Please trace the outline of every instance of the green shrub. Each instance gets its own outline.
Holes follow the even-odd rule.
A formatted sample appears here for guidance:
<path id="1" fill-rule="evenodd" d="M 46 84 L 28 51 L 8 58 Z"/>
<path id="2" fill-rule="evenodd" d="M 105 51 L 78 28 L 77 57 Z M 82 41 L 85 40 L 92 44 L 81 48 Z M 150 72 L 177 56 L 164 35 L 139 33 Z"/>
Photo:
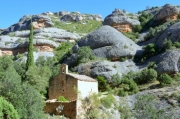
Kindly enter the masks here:
<path id="1" fill-rule="evenodd" d="M 180 14 L 178 14 L 178 19 L 180 19 Z"/>
<path id="2" fill-rule="evenodd" d="M 125 33 L 125 32 L 122 34 L 134 41 L 136 41 L 137 37 L 138 39 L 139 37 L 140 36 L 138 32 L 131 32 Z"/>
<path id="3" fill-rule="evenodd" d="M 133 28 L 133 32 L 140 32 L 142 28 L 142 26 L 140 25 L 134 25 Z"/>
<path id="4" fill-rule="evenodd" d="M 101 99 L 101 103 L 107 108 L 111 108 L 112 104 L 115 104 L 115 97 L 114 99 L 113 95 L 109 94 L 108 95 L 102 98 Z"/>
<path id="5" fill-rule="evenodd" d="M 98 85 L 98 89 L 101 91 L 107 91 L 109 86 L 108 85 L 107 80 L 104 78 L 106 77 L 100 76 L 97 77 Z"/>
<path id="6" fill-rule="evenodd" d="M 134 81 L 138 84 L 142 84 L 152 82 L 157 79 L 157 72 L 153 69 L 149 68 L 151 69 L 144 68 L 146 69 L 143 69 L 140 73 L 139 71 L 139 75 L 136 77 L 135 77 Z"/>
<path id="7" fill-rule="evenodd" d="M 153 69 L 157 68 L 157 66 L 155 62 L 149 62 L 147 66 L 148 69 Z"/>
<path id="8" fill-rule="evenodd" d="M 63 96 L 59 96 L 57 100 L 60 102 L 68 102 L 68 100 Z"/>
<path id="9" fill-rule="evenodd" d="M 84 47 L 80 47 L 78 50 L 77 55 L 77 64 L 84 63 L 86 63 L 87 62 L 95 59 L 95 57 L 90 47 L 88 46 L 82 46 Z"/>
<path id="10" fill-rule="evenodd" d="M 159 81 L 161 86 L 164 86 L 172 83 L 172 79 L 168 74 L 164 73 L 163 75 L 162 73 L 158 79 L 158 81 Z"/>
<path id="11" fill-rule="evenodd" d="M 114 87 L 118 87 L 121 82 L 121 79 L 118 73 L 117 73 L 113 75 L 111 79 L 112 81 L 111 86 Z"/>
<path id="12" fill-rule="evenodd" d="M 177 47 L 175 48 L 180 48 L 180 43 L 178 42 L 174 42 L 173 46 Z"/>
<path id="13" fill-rule="evenodd" d="M 58 61 L 60 61 L 64 58 L 72 53 L 72 50 L 71 50 L 74 44 L 75 43 L 67 42 L 62 42 L 64 43 L 60 43 L 62 44 L 56 48 L 55 48 L 54 52 L 55 50 L 55 55 L 54 59 Z"/>
<path id="14" fill-rule="evenodd" d="M 128 94 L 131 95 L 137 93 L 139 90 L 137 85 L 134 81 L 130 79 L 125 78 L 123 79 L 122 79 L 121 83 L 119 85 L 119 94 L 117 95 L 123 96 Z"/>
<path id="15" fill-rule="evenodd" d="M 172 41 L 170 39 L 166 39 L 166 37 L 163 43 L 163 47 L 165 50 L 170 49 L 173 45 Z"/>

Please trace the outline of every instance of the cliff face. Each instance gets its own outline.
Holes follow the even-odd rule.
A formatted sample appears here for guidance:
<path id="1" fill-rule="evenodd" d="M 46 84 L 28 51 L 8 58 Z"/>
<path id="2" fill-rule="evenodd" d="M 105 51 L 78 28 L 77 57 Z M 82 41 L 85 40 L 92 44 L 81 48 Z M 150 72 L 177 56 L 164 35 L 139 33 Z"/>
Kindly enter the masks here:
<path id="1" fill-rule="evenodd" d="M 26 47 L 22 48 L 22 47 L 17 48 L 19 47 L 15 48 L 8 48 L 10 49 L 6 48 L 0 48 L 0 56 L 6 55 L 10 56 L 13 55 L 17 55 L 19 52 L 21 54 L 27 52 L 28 50 L 28 48 Z M 39 52 L 53 52 L 53 49 L 55 48 L 45 45 L 34 45 L 34 49 L 35 49 Z"/>
<path id="2" fill-rule="evenodd" d="M 119 31 L 122 32 L 130 32 L 132 31 L 132 27 L 135 25 L 140 25 L 140 23 L 137 19 L 136 21 L 137 16 L 136 16 L 131 13 L 127 13 L 126 11 L 118 10 L 120 9 L 116 9 L 111 13 L 113 14 L 108 15 L 105 19 L 103 23 L 103 25 L 109 25 L 113 27 Z"/>

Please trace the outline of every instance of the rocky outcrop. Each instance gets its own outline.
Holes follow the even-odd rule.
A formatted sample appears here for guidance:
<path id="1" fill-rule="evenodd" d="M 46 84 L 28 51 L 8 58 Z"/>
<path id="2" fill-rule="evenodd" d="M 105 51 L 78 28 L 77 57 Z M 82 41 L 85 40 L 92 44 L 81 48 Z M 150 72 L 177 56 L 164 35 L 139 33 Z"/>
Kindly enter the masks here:
<path id="1" fill-rule="evenodd" d="M 59 42 L 69 41 L 72 42 L 77 41 L 75 40 L 82 38 L 76 33 L 66 32 L 68 31 L 64 30 L 56 28 L 45 28 L 43 29 L 42 30 L 42 31 L 34 35 L 36 37 L 49 37 L 54 39 L 54 41 Z"/>
<path id="2" fill-rule="evenodd" d="M 65 64 L 66 63 L 69 65 L 73 65 L 76 61 L 77 56 L 76 55 L 77 52 L 79 47 L 88 46 L 91 48 L 95 56 L 103 58 L 106 58 L 110 60 L 115 61 L 119 60 L 120 58 L 127 57 L 134 57 L 132 56 L 141 54 L 142 50 L 142 48 L 134 43 L 133 41 L 125 36 L 121 33 L 117 31 L 117 30 L 110 26 L 105 25 L 100 28 L 89 34 L 85 37 L 78 41 L 76 45 L 73 48 L 73 55 L 65 60 Z"/>
<path id="3" fill-rule="evenodd" d="M 155 15 L 154 20 L 157 21 L 165 22 L 170 19 L 173 20 L 177 20 L 179 12 L 179 9 L 175 6 L 169 4 L 165 4 L 167 5 L 164 5 L 160 11 Z"/>
<path id="4" fill-rule="evenodd" d="M 156 41 L 155 44 L 160 47 L 163 47 L 163 43 L 165 39 L 169 39 L 173 42 L 179 42 L 180 40 L 180 33 L 179 35 L 180 31 L 180 22 L 178 22 L 176 23 L 165 30 L 159 37 L 153 39 L 151 39 Z"/>
<path id="5" fill-rule="evenodd" d="M 27 51 L 28 43 L 26 39 L 26 38 L 15 37 L 5 36 L 0 36 L 0 56 L 3 55 L 15 55 L 19 53 L 23 53 Z M 53 49 L 59 46 L 59 43 L 54 42 L 54 41 L 43 39 L 34 39 L 34 48 L 39 52 L 53 52 Z"/>
<path id="6" fill-rule="evenodd" d="M 66 11 L 61 11 L 53 13 L 58 16 L 62 16 L 70 14 L 70 12 Z"/>
<path id="7" fill-rule="evenodd" d="M 99 61 L 91 63 L 83 64 L 74 68 L 74 71 L 79 73 L 80 74 L 87 75 L 91 77 L 96 78 L 97 76 L 101 76 L 105 77 L 108 81 L 108 82 L 112 82 L 112 76 L 116 74 L 117 73 L 121 76 L 123 75 L 121 74 L 126 74 L 131 71 L 136 72 L 140 70 L 141 69 L 137 66 L 136 66 L 134 62 L 127 60 L 123 62 L 117 62 L 103 61 Z"/>
<path id="8" fill-rule="evenodd" d="M 31 20 L 30 18 L 32 17 L 32 20 L 34 29 L 44 28 L 53 26 L 53 24 L 50 18 L 50 17 L 42 15 L 36 15 L 30 16 L 26 15 L 22 17 L 19 22 L 11 26 L 3 31 L 2 32 L 1 34 L 5 35 L 11 32 L 19 31 L 24 30 L 28 30 L 29 28 L 29 27 Z"/>
<path id="9" fill-rule="evenodd" d="M 118 31 L 123 32 L 131 32 L 132 30 L 132 26 L 135 25 L 140 25 L 140 22 L 139 21 L 135 19 L 131 19 L 126 13 L 127 12 L 117 9 L 116 9 L 111 13 L 113 14 L 108 15 L 104 20 L 103 24 L 105 25 L 109 25 L 117 29 Z"/>
<path id="10" fill-rule="evenodd" d="M 55 13 L 56 15 L 61 16 L 62 16 L 60 20 L 65 21 L 70 21 L 79 22 L 83 20 L 90 20 L 103 21 L 103 19 L 101 15 L 96 15 L 95 13 L 95 15 L 81 14 L 78 12 L 72 12 L 63 11 Z"/>
<path id="11" fill-rule="evenodd" d="M 121 58 L 122 57 L 130 57 L 135 55 L 141 52 L 141 47 L 137 45 L 130 39 L 125 36 L 121 33 L 117 31 L 117 30 L 110 26 L 105 25 L 91 33 L 84 38 L 83 38 L 77 42 L 77 45 L 80 47 L 84 46 L 88 46 L 92 49 L 94 54 L 98 57 L 103 57 L 112 60 L 117 60 Z"/>
<path id="12" fill-rule="evenodd" d="M 35 29 L 34 32 L 34 38 L 37 39 L 47 39 L 51 40 L 50 39 L 55 41 L 58 42 L 68 42 L 66 41 L 74 42 L 76 40 L 82 38 L 76 33 L 66 32 L 68 31 L 64 30 L 56 28 L 52 28 L 52 27 L 50 28 L 45 28 Z M 15 37 L 28 38 L 29 36 L 30 31 L 29 30 L 26 30 L 22 31 L 17 31 L 13 33 L 15 34 L 13 34 Z"/>
<path id="13" fill-rule="evenodd" d="M 179 72 L 180 72 L 180 51 L 179 49 L 175 49 L 175 50 L 168 51 L 157 56 L 155 56 L 148 60 L 148 62 L 155 62 L 157 65 L 156 72 L 157 70 L 158 74 L 166 73 L 169 74 L 175 74 Z"/>

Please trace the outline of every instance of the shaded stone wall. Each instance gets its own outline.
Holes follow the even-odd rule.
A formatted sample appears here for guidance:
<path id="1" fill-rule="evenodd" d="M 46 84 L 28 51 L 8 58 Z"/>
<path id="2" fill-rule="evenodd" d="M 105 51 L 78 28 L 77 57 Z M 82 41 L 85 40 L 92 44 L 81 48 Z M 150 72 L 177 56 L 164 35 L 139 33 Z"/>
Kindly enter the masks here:
<path id="1" fill-rule="evenodd" d="M 76 119 L 77 115 L 76 109 L 77 105 L 76 103 L 78 102 L 74 101 L 71 101 L 73 102 L 46 102 L 46 106 L 44 108 L 44 112 L 57 115 L 65 115 L 63 116 L 70 117 L 72 119 Z M 58 107 L 61 107 L 59 106 L 63 106 L 63 110 L 61 111 L 58 110 L 57 112 Z"/>
<path id="2" fill-rule="evenodd" d="M 132 26 L 129 24 L 112 24 L 112 28 L 113 27 L 119 31 L 122 32 L 131 32 L 132 30 Z"/>
<path id="3" fill-rule="evenodd" d="M 49 81 L 49 99 L 56 99 L 60 96 L 64 96 L 66 98 L 70 101 L 75 100 L 77 100 L 77 94 L 76 90 L 77 86 L 77 79 L 76 79 L 73 77 L 68 75 L 67 72 L 67 68 L 64 64 L 64 66 L 61 66 L 60 70 L 60 74 L 57 76 L 53 78 Z"/>

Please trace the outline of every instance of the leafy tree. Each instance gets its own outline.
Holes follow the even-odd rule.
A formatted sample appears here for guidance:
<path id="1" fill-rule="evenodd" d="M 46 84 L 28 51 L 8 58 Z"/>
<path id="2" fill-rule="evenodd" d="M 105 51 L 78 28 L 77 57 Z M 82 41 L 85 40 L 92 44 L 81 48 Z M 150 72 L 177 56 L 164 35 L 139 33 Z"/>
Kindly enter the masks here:
<path id="1" fill-rule="evenodd" d="M 36 61 L 36 66 L 41 67 L 47 66 L 51 71 L 51 77 L 55 76 L 59 74 L 60 64 L 57 64 L 56 60 L 54 58 L 48 57 L 49 58 L 42 57 L 38 57 L 38 59 Z"/>
<path id="2" fill-rule="evenodd" d="M 33 26 L 32 21 L 31 19 L 30 30 L 29 41 L 28 50 L 27 61 L 26 66 L 27 70 L 32 66 L 34 66 L 34 61 L 33 50 L 34 52 L 33 45 Z"/>
<path id="3" fill-rule="evenodd" d="M 37 115 L 43 115 L 42 108 L 43 110 L 43 103 L 41 95 L 33 88 L 29 85 L 27 83 L 27 85 L 21 82 L 21 77 L 16 71 L 13 66 L 14 65 L 10 65 L 6 70 L 2 70 L 0 80 L 0 95 L 5 99 L 12 104 L 17 111 L 20 119 L 28 119 L 26 118 L 38 119 L 41 117 Z M 1 65 L 0 68 L 1 70 L 4 65 Z M 0 59 L 0 61 L 5 58 L 1 57 Z M 8 57 L 7 58 L 8 60 Z M 11 60 L 10 61 L 11 63 Z"/>
<path id="4" fill-rule="evenodd" d="M 18 113 L 17 112 L 14 108 L 14 106 L 7 101 L 1 97 L 0 98 L 0 118 L 3 119 L 19 119 Z"/>
<path id="5" fill-rule="evenodd" d="M 26 69 L 26 64 L 27 63 L 23 62 L 14 61 L 14 67 L 16 71 L 21 77 L 22 81 L 23 80 L 25 79 Z"/>
<path id="6" fill-rule="evenodd" d="M 26 73 L 26 79 L 28 80 L 26 80 L 30 85 L 36 89 L 37 89 L 37 91 L 41 94 L 46 94 L 47 92 L 46 93 L 46 88 L 48 87 L 50 76 L 51 78 L 51 70 L 46 66 L 41 67 L 33 66 L 34 67 L 30 67 L 28 71 Z M 37 70 L 34 70 L 35 69 Z"/>
<path id="7" fill-rule="evenodd" d="M 44 106 L 44 103 L 42 98 L 39 92 L 30 85 L 28 83 L 24 83 L 22 86 L 22 90 L 23 94 L 22 95 L 23 98 L 22 103 L 25 105 L 23 105 L 26 110 L 24 113 L 26 114 L 24 116 L 23 114 L 23 119 L 45 119 L 43 110 Z"/>

